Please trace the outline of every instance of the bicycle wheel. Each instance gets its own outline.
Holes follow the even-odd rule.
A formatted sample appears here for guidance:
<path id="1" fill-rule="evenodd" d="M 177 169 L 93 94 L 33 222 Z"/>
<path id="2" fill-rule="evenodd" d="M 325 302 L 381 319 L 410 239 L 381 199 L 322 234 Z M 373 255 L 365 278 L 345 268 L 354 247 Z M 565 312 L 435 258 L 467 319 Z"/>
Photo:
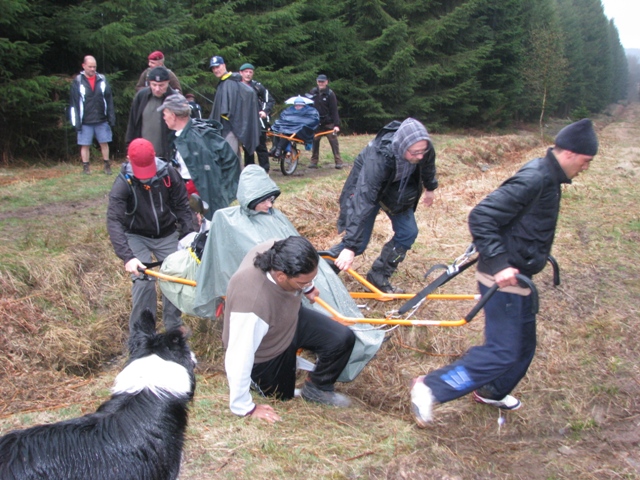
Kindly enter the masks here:
<path id="1" fill-rule="evenodd" d="M 293 142 L 289 151 L 283 152 L 281 159 L 281 170 L 284 176 L 292 175 L 295 171 L 298 165 L 299 156 L 300 154 L 295 144 Z"/>

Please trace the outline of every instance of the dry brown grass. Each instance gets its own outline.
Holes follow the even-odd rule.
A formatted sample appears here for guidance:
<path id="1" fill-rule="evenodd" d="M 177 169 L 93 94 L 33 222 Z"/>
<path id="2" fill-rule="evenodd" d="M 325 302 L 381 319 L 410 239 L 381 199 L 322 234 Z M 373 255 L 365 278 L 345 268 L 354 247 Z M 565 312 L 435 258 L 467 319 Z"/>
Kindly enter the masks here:
<path id="1" fill-rule="evenodd" d="M 274 427 L 234 417 L 228 411 L 219 324 L 190 317 L 186 320 L 193 330 L 192 346 L 200 361 L 197 390 L 181 478 L 424 478 L 439 479 L 492 478 L 640 478 L 638 432 L 640 377 L 637 349 L 640 339 L 635 327 L 640 303 L 640 284 L 637 271 L 640 224 L 635 168 L 640 166 L 640 107 L 632 107 L 617 129 L 615 122 L 602 132 L 602 150 L 591 170 L 566 189 L 554 251 L 562 270 L 562 286 L 554 288 L 548 270 L 535 277 L 541 298 L 538 351 L 531 370 L 515 391 L 525 404 L 522 410 L 505 414 L 507 422 L 499 428 L 497 411 L 475 405 L 467 398 L 437 407 L 433 429 L 416 431 L 408 411 L 408 381 L 451 361 L 484 338 L 482 315 L 464 328 L 396 328 L 376 357 L 353 383 L 338 386 L 356 400 L 358 407 L 343 412 L 297 402 L 271 402 L 285 420 Z M 38 220 L 6 224 L 16 246 L 0 238 L 0 253 L 7 261 L 0 270 L 0 361 L 2 365 L 0 387 L 0 430 L 58 418 L 14 414 L 74 406 L 60 416 L 73 416 L 94 408 L 120 365 L 129 307 L 129 284 L 105 237 L 103 202 L 76 216 L 72 235 L 61 211 L 45 232 L 33 229 Z M 440 185 L 433 208 L 418 207 L 419 239 L 393 280 L 414 292 L 424 286 L 423 275 L 432 264 L 452 262 L 471 241 L 465 222 L 470 209 L 527 160 L 545 151 L 533 134 L 473 138 L 436 136 Z M 348 171 L 322 171 L 310 181 L 271 174 L 284 191 L 277 206 L 321 250 L 336 243 L 337 197 Z M 470 302 L 425 302 L 417 316 L 430 319 L 458 319 L 470 310 Z M 356 270 L 365 272 L 391 234 L 390 222 L 381 214 L 368 251 L 356 260 Z M 476 285 L 470 270 L 441 289 L 453 293 L 475 293 Z M 346 137 L 340 140 L 346 158 L 353 158 L 370 137 Z M 401 304 L 368 302 L 366 316 L 379 316 Z M 350 291 L 361 288 L 352 279 L 343 278 Z M 615 168 L 623 163 L 634 168 Z"/>

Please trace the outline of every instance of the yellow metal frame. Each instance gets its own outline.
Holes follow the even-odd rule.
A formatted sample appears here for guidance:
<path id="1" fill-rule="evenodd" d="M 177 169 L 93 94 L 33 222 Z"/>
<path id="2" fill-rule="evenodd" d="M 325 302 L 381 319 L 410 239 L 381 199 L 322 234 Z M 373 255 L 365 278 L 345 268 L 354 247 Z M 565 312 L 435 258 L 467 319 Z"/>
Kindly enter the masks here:
<path id="1" fill-rule="evenodd" d="M 277 137 L 284 138 L 290 141 L 302 144 L 306 142 L 298 137 L 296 137 L 296 133 L 289 135 L 282 134 L 269 130 L 265 133 L 269 137 Z M 332 134 L 334 130 L 330 130 L 321 132 L 314 134 L 314 138 L 316 138 L 325 135 Z"/>
<path id="2" fill-rule="evenodd" d="M 380 290 L 353 269 L 349 269 L 345 271 L 370 291 L 368 292 L 350 292 L 351 297 L 355 299 L 371 299 L 384 302 L 395 300 L 408 300 L 412 298 L 417 294 L 413 293 L 387 293 Z M 470 294 L 432 294 L 425 297 L 432 300 L 477 300 L 479 295 Z M 334 260 L 330 257 L 322 256 L 326 258 Z"/>
<path id="3" fill-rule="evenodd" d="M 390 316 L 386 318 L 357 318 L 344 316 L 319 297 L 314 300 L 327 311 L 332 319 L 345 325 L 360 324 L 399 326 L 425 326 L 458 327 L 468 323 L 466 319 L 452 320 L 417 320 L 394 318 Z M 378 289 L 352 269 L 346 270 L 368 289 L 372 292 L 350 292 L 351 298 L 370 299 L 381 301 L 387 301 L 403 299 L 407 300 L 413 298 L 416 294 L 391 294 L 383 292 Z M 143 273 L 158 279 L 195 287 L 197 285 L 196 281 L 167 275 L 146 268 Z M 430 294 L 425 299 L 436 300 L 478 300 L 481 295 L 449 294 Z"/>

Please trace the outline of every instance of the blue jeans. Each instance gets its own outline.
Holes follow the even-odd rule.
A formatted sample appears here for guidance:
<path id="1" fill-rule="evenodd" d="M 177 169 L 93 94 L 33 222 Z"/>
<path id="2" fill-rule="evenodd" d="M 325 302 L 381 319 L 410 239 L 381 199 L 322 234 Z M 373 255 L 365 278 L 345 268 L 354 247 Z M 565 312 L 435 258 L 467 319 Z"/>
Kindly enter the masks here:
<path id="1" fill-rule="evenodd" d="M 107 122 L 97 124 L 83 124 L 81 130 L 77 134 L 77 144 L 83 146 L 92 145 L 93 141 L 94 135 L 100 144 L 108 143 L 112 141 L 112 130 Z"/>
<path id="2" fill-rule="evenodd" d="M 525 375 L 534 356 L 536 345 L 536 318 L 532 312 L 531 297 L 497 291 L 484 307 L 485 315 L 485 345 L 473 347 L 459 360 L 447 366 L 429 373 L 424 380 L 438 402 L 443 403 L 460 397 L 474 390 L 482 388 L 482 395 L 492 399 L 502 399 L 511 392 Z M 480 293 L 484 295 L 488 288 L 480 284 Z"/>
<path id="3" fill-rule="evenodd" d="M 391 222 L 394 235 L 391 240 L 395 246 L 400 246 L 407 250 L 411 249 L 419 233 L 413 209 L 410 208 L 404 212 L 394 215 L 385 212 Z M 374 209 L 366 220 L 364 224 L 362 239 L 355 252 L 356 255 L 361 255 L 366 249 L 371 238 L 372 233 L 377 215 L 380 210 L 379 206 Z M 344 243 L 340 241 L 340 250 L 344 249 Z"/>

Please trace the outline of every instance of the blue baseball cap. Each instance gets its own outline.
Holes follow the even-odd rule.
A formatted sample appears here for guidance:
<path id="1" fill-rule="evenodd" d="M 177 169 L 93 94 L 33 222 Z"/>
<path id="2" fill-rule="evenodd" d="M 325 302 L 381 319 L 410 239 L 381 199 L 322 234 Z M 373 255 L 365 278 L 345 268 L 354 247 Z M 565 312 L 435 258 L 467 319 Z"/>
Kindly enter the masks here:
<path id="1" fill-rule="evenodd" d="M 214 67 L 216 67 L 222 64 L 225 64 L 223 57 L 219 56 L 213 56 L 210 61 L 210 69 Z"/>

